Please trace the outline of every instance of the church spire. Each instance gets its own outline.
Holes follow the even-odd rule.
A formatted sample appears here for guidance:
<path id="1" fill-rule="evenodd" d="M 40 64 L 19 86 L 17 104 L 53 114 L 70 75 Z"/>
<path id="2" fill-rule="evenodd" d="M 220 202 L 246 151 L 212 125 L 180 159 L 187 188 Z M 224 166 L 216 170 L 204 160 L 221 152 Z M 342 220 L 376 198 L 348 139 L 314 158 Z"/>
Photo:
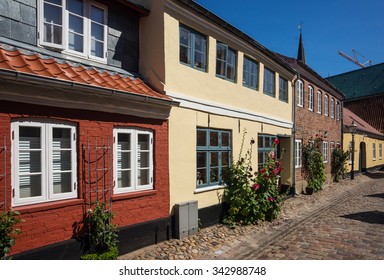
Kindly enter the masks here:
<path id="1" fill-rule="evenodd" d="M 302 29 L 300 25 L 299 29 L 300 27 L 300 36 L 298 50 L 297 60 L 305 64 L 306 64 L 306 61 L 304 47 L 302 36 Z"/>

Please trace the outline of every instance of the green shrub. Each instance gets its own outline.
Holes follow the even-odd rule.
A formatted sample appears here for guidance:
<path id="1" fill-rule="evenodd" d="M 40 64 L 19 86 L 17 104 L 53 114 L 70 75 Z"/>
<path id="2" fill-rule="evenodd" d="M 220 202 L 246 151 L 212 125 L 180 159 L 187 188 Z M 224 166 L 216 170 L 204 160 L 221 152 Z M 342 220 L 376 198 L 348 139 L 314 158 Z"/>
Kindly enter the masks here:
<path id="1" fill-rule="evenodd" d="M 87 212 L 87 216 L 85 220 L 85 223 L 89 230 L 88 237 L 85 241 L 83 248 L 84 251 L 88 252 L 90 256 L 85 255 L 84 258 L 92 258 L 93 254 L 96 258 L 107 257 L 111 257 L 115 256 L 115 260 L 118 254 L 117 249 L 118 239 L 118 230 L 116 225 L 112 223 L 114 215 L 111 211 L 107 209 L 105 203 L 97 203 L 94 209 Z"/>
<path id="2" fill-rule="evenodd" d="M 113 247 L 108 251 L 101 253 L 86 254 L 82 256 L 81 257 L 82 260 L 116 260 L 118 256 L 118 249 L 117 247 Z"/>
<path id="3" fill-rule="evenodd" d="M 326 179 L 324 160 L 321 151 L 320 153 L 323 137 L 318 137 L 315 139 L 310 139 L 307 145 L 303 145 L 303 169 L 305 177 L 307 181 L 308 187 L 310 187 L 317 191 L 322 189 Z"/>
<path id="4" fill-rule="evenodd" d="M 344 174 L 346 173 L 346 164 L 349 159 L 350 155 L 348 154 L 351 154 L 347 151 L 344 152 L 340 147 L 336 147 L 333 151 L 331 157 L 331 173 L 334 181 L 337 182 L 340 180 L 344 178 Z"/>
<path id="5" fill-rule="evenodd" d="M 0 222 L 1 220 L 0 227 L 0 259 L 6 259 L 12 247 L 15 243 L 15 235 L 21 234 L 21 230 L 14 227 L 18 224 L 23 221 L 20 217 L 20 213 L 16 211 L 10 210 L 8 211 L 4 211 L 0 213 Z"/>

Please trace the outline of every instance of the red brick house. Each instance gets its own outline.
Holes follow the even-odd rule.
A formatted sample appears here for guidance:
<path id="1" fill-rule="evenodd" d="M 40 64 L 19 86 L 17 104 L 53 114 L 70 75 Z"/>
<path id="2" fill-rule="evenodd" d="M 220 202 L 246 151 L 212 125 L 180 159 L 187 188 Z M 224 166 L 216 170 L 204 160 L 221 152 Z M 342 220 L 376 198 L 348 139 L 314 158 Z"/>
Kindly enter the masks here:
<path id="1" fill-rule="evenodd" d="M 324 140 L 321 145 L 328 180 L 331 176 L 331 154 L 336 145 L 342 145 L 342 110 L 344 97 L 342 92 L 338 90 L 306 64 L 302 35 L 300 33 L 300 39 L 297 59 L 280 56 L 287 62 L 298 72 L 295 82 L 295 101 L 294 118 L 295 126 L 294 130 L 295 140 L 295 184 L 297 193 L 303 192 L 306 186 L 306 182 L 303 176 L 302 165 L 302 150 L 303 144 L 307 144 L 313 138 L 324 136 Z"/>
<path id="2" fill-rule="evenodd" d="M 155 91 L 141 79 L 138 73 L 139 57 L 138 51 L 140 18 L 148 14 L 148 10 L 125 1 L 60 1 L 62 5 L 42 0 L 29 4 L 7 0 L 3 6 L 15 17 L 0 16 L 0 21 L 11 28 L 0 30 L 0 207 L 2 211 L 11 208 L 20 212 L 23 221 L 20 225 L 22 232 L 11 251 L 15 259 L 76 259 L 81 255 L 80 244 L 75 239 L 83 233 L 83 219 L 86 212 L 97 201 L 106 202 L 115 214 L 114 222 L 120 227 L 119 250 L 123 253 L 168 238 L 170 234 L 168 150 L 168 118 L 171 106 L 178 104 L 163 94 Z M 27 17 L 20 15 L 21 11 L 26 11 Z"/>

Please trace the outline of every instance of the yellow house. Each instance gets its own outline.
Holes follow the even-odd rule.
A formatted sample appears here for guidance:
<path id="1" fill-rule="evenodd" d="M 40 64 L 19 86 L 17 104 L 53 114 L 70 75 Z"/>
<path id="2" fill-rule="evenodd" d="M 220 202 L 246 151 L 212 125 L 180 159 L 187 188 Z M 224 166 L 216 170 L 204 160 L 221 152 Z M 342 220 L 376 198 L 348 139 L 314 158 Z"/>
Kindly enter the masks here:
<path id="1" fill-rule="evenodd" d="M 292 138 L 293 118 L 292 109 L 293 105 L 292 84 L 295 74 L 291 67 L 273 53 L 245 34 L 195 2 L 187 0 L 148 0 L 146 6 L 150 11 L 149 15 L 140 21 L 140 72 L 151 85 L 181 104 L 172 108 L 169 123 L 170 189 L 170 213 L 173 213 L 174 205 L 190 201 L 197 201 L 199 210 L 199 219 L 203 225 L 216 223 L 222 211 L 222 198 L 223 190 L 222 173 L 233 161 L 238 159 L 245 131 L 243 155 L 249 149 L 251 138 L 256 141 L 252 152 L 254 171 L 265 161 L 266 153 L 270 151 L 274 138 L 280 138 L 280 148 L 286 150 L 283 162 L 285 170 L 282 174 L 281 183 L 285 185 L 292 185 L 293 159 L 293 142 Z"/>
<path id="2" fill-rule="evenodd" d="M 353 171 L 355 173 L 360 173 L 384 166 L 383 150 L 384 140 L 384 134 L 381 133 L 374 128 L 347 108 L 343 108 L 343 115 L 344 130 L 343 137 L 343 148 L 345 151 L 350 150 L 350 159 L 347 165 L 347 172 L 351 172 L 353 164 Z M 352 143 L 354 142 L 353 163 L 352 162 Z M 350 128 L 355 126 L 355 133 L 352 133 L 353 129 Z"/>

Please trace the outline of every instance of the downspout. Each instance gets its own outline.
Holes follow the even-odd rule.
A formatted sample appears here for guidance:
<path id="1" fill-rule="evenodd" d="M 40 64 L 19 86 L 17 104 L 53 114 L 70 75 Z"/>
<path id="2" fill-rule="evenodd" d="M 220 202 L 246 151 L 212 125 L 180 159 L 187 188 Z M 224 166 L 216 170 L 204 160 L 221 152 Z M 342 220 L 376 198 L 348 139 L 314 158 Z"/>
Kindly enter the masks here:
<path id="1" fill-rule="evenodd" d="M 300 73 L 297 73 L 296 77 L 293 81 L 292 87 L 293 93 L 293 111 L 292 109 L 293 115 L 293 126 L 292 130 L 293 138 L 293 159 L 292 164 L 293 162 L 292 174 L 293 178 L 292 185 L 292 189 L 291 193 L 294 197 L 296 193 L 296 168 L 295 164 L 296 148 L 296 101 L 296 83 L 300 78 Z"/>

